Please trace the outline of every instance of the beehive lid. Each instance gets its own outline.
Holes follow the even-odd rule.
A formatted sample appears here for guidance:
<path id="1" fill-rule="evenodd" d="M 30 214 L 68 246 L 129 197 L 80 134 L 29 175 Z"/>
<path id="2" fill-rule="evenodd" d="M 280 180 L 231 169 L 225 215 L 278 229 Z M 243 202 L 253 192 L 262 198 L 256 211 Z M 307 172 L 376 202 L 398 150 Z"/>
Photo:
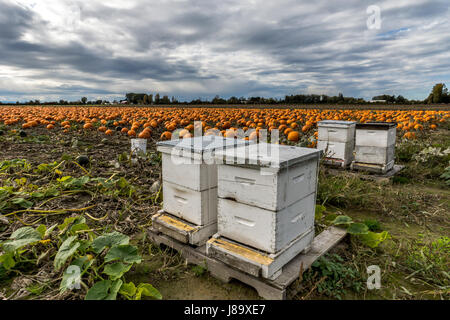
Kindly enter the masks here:
<path id="1" fill-rule="evenodd" d="M 164 153 L 171 153 L 173 149 L 187 151 L 191 153 L 200 154 L 206 153 L 214 151 L 218 149 L 222 149 L 231 148 L 240 145 L 248 144 L 248 141 L 235 139 L 225 138 L 218 136 L 211 135 L 209 136 L 203 136 L 191 138 L 180 139 L 158 142 L 157 145 L 157 150 Z"/>
<path id="2" fill-rule="evenodd" d="M 275 144 L 259 143 L 222 150 L 215 151 L 215 157 L 218 162 L 230 165 L 254 166 L 281 169 L 286 168 L 298 163 L 314 158 L 318 159 L 322 151 L 317 149 L 305 148 L 290 146 Z"/>
<path id="3" fill-rule="evenodd" d="M 354 121 L 350 121 L 332 120 L 322 120 L 324 121 L 320 121 L 317 123 L 319 127 L 323 127 L 340 128 L 348 128 L 356 125 L 356 122 Z"/>
<path id="4" fill-rule="evenodd" d="M 360 123 L 356 124 L 356 129 L 362 129 L 381 130 L 388 130 L 397 126 L 397 123 L 393 122 L 369 122 L 365 123 Z"/>

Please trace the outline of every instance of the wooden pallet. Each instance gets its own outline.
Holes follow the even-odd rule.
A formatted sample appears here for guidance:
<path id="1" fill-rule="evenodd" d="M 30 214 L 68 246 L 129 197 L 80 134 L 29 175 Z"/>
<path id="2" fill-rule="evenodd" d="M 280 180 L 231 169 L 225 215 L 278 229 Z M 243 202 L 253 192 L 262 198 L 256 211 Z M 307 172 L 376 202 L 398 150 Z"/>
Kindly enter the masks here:
<path id="1" fill-rule="evenodd" d="M 293 260 L 283 267 L 281 275 L 274 280 L 270 280 L 256 277 L 229 266 L 222 261 L 206 256 L 206 246 L 195 247 L 185 244 L 155 230 L 148 230 L 149 238 L 154 242 L 159 245 L 163 244 L 176 250 L 186 259 L 188 263 L 205 266 L 212 276 L 228 283 L 233 279 L 238 280 L 254 288 L 262 298 L 269 300 L 283 300 L 287 299 L 288 287 L 296 281 L 299 277 L 300 273 L 308 269 L 315 261 L 326 253 L 345 237 L 346 231 L 337 227 L 331 226 L 322 232 L 314 238 L 311 249 L 308 253 L 302 253 L 296 256 Z M 289 295 L 295 295 L 300 288 L 289 288 Z"/>
<path id="2" fill-rule="evenodd" d="M 404 167 L 404 165 L 394 165 L 393 168 L 384 174 L 364 174 L 361 172 L 354 172 L 346 170 L 341 169 L 337 169 L 327 168 L 327 172 L 333 175 L 340 175 L 350 177 L 359 177 L 364 180 L 369 180 L 374 181 L 380 183 L 389 183 L 392 177 L 394 176 L 401 171 Z"/>

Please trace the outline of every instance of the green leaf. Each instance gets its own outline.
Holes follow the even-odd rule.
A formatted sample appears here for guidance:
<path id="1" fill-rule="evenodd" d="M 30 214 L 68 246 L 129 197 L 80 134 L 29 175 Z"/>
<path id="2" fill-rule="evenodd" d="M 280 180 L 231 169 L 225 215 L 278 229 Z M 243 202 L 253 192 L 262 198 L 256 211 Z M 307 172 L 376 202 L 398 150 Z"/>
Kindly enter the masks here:
<path id="1" fill-rule="evenodd" d="M 67 218 L 65 219 L 63 224 L 57 226 L 61 230 L 61 234 L 65 234 L 67 232 L 74 234 L 78 230 L 85 230 L 89 229 L 87 225 L 85 224 L 86 220 L 85 218 L 81 216 L 76 216 L 78 217 L 73 217 Z"/>
<path id="2" fill-rule="evenodd" d="M 141 257 L 138 253 L 138 251 L 137 247 L 130 245 L 114 245 L 108 252 L 105 257 L 105 262 L 109 262 L 113 261 L 118 260 L 129 263 L 140 263 L 141 261 Z"/>
<path id="3" fill-rule="evenodd" d="M 98 237 L 93 241 L 92 246 L 93 249 L 95 253 L 99 253 L 106 247 L 111 247 L 115 245 L 127 245 L 129 242 L 129 237 L 121 233 L 114 231 L 114 232 L 103 234 L 104 235 Z"/>
<path id="4" fill-rule="evenodd" d="M 372 248 L 373 248 L 377 247 L 380 243 L 388 239 L 389 235 L 387 231 L 379 232 L 381 233 L 375 233 L 370 231 L 366 234 L 360 235 L 360 238 L 363 243 L 368 246 Z"/>
<path id="5" fill-rule="evenodd" d="M 337 225 L 347 224 L 351 224 L 353 219 L 348 216 L 344 215 L 338 215 L 332 222 L 332 224 Z"/>
<path id="6" fill-rule="evenodd" d="M 111 287 L 111 280 L 104 280 L 102 281 L 96 282 L 88 291 L 85 297 L 85 300 L 104 300 L 108 297 L 109 291 Z"/>
<path id="7" fill-rule="evenodd" d="M 51 188 L 46 190 L 45 191 L 44 193 L 45 197 L 55 197 L 59 195 L 61 193 L 55 188 Z"/>
<path id="8" fill-rule="evenodd" d="M 58 178 L 57 181 L 60 182 L 65 182 L 73 178 L 70 176 L 63 176 L 65 177 Z"/>
<path id="9" fill-rule="evenodd" d="M 45 196 L 45 194 L 41 192 L 34 192 L 30 194 L 32 196 L 30 197 L 41 199 L 39 198 L 44 198 Z"/>
<path id="10" fill-rule="evenodd" d="M 6 253 L 0 256 L 0 264 L 7 270 L 9 270 L 15 266 L 14 253 L 12 252 L 8 253 Z"/>
<path id="11" fill-rule="evenodd" d="M 56 226 L 57 228 L 57 224 L 55 224 L 53 225 L 47 229 L 43 237 L 44 238 L 50 236 L 51 232 L 55 229 Z"/>
<path id="12" fill-rule="evenodd" d="M 79 251 L 84 252 L 91 246 L 92 242 L 91 240 L 80 240 L 79 243 L 80 243 L 80 247 L 78 249 Z"/>
<path id="13" fill-rule="evenodd" d="M 115 281 L 107 280 L 100 281 L 94 284 L 88 291 L 85 297 L 85 300 L 115 300 L 118 293 L 123 283 L 120 279 Z"/>
<path id="14" fill-rule="evenodd" d="M 150 284 L 146 283 L 142 283 L 138 285 L 137 289 L 136 298 L 134 299 L 139 300 L 141 299 L 141 296 L 145 296 L 155 299 L 161 300 L 162 298 L 162 296 L 160 292 Z"/>
<path id="15" fill-rule="evenodd" d="M 66 239 L 62 244 L 57 253 L 55 257 L 54 264 L 55 269 L 58 270 L 62 267 L 67 260 L 69 258 L 74 254 L 80 245 L 81 244 L 77 241 L 77 236 L 71 236 Z"/>
<path id="16" fill-rule="evenodd" d="M 358 235 L 367 234 L 369 230 L 368 226 L 366 224 L 358 223 L 353 223 L 348 227 L 347 232 L 351 234 Z"/>
<path id="17" fill-rule="evenodd" d="M 130 283 L 123 283 L 119 291 L 119 293 L 128 299 L 133 299 L 133 298 L 135 295 L 137 290 L 136 287 L 133 282 L 128 282 Z"/>
<path id="18" fill-rule="evenodd" d="M 68 217 L 70 218 L 65 218 L 63 223 L 57 226 L 61 230 L 63 230 L 69 226 L 70 224 L 74 222 L 77 217 Z"/>
<path id="19" fill-rule="evenodd" d="M 13 240 L 5 241 L 2 245 L 5 252 L 13 252 L 18 249 L 31 243 L 36 242 L 42 239 L 41 234 L 37 231 L 31 227 L 24 227 L 20 228 L 11 234 L 10 239 Z"/>
<path id="20" fill-rule="evenodd" d="M 116 300 L 117 296 L 117 294 L 119 291 L 123 283 L 123 281 L 119 279 L 115 281 L 114 281 L 111 286 L 110 292 L 106 300 Z"/>
<path id="21" fill-rule="evenodd" d="M 132 266 L 132 264 L 125 264 L 121 262 L 117 262 L 115 263 L 106 265 L 103 272 L 109 276 L 111 280 L 116 280 L 122 277 L 125 273 L 129 271 Z"/>
<path id="22" fill-rule="evenodd" d="M 25 239 L 36 239 L 40 240 L 42 238 L 41 237 L 40 233 L 31 227 L 23 227 L 16 230 L 16 231 L 11 234 L 10 239 L 16 239 L 14 240 Z"/>
<path id="23" fill-rule="evenodd" d="M 122 189 L 128 186 L 129 184 L 127 180 L 125 178 L 121 177 L 117 182 L 117 184 L 116 182 L 117 187 Z"/>
<path id="24" fill-rule="evenodd" d="M 316 205 L 315 208 L 315 220 L 321 221 L 320 220 L 322 219 L 323 215 L 323 213 L 326 209 L 326 207 L 322 205 Z"/>
<path id="25" fill-rule="evenodd" d="M 36 231 L 39 232 L 39 233 L 42 239 L 43 238 L 44 238 L 47 229 L 45 225 L 41 224 L 37 229 L 36 227 Z"/>
<path id="26" fill-rule="evenodd" d="M 23 198 L 16 198 L 11 201 L 14 204 L 21 206 L 23 208 L 29 208 L 33 206 L 33 202 L 27 200 Z"/>
<path id="27" fill-rule="evenodd" d="M 23 178 L 19 178 L 14 180 L 16 183 L 17 184 L 20 186 L 22 186 L 26 184 L 27 180 L 25 177 L 21 177 Z"/>
<path id="28" fill-rule="evenodd" d="M 77 223 L 79 224 L 75 224 L 70 228 L 70 232 L 72 233 L 76 233 L 78 231 L 88 230 L 90 229 L 88 225 L 85 223 Z"/>

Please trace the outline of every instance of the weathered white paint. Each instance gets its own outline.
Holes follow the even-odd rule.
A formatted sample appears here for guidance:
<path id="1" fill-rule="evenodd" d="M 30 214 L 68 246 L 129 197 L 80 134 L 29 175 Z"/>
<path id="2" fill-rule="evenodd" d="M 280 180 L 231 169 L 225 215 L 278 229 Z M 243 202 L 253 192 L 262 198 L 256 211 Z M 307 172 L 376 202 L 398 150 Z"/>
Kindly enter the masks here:
<path id="1" fill-rule="evenodd" d="M 224 150 L 217 150 L 215 153 L 215 157 L 219 164 L 237 165 L 256 166 L 266 168 L 270 171 L 275 172 L 284 168 L 290 167 L 298 163 L 311 159 L 318 159 L 321 152 L 315 149 L 275 144 L 262 143 L 240 146 L 233 148 L 228 148 Z"/>
<path id="2" fill-rule="evenodd" d="M 218 194 L 220 198 L 228 198 L 233 199 L 240 203 L 247 204 L 274 211 L 281 210 L 310 194 L 315 192 L 317 183 L 316 181 L 318 164 L 317 159 L 311 159 L 298 163 L 290 167 L 274 172 L 256 166 L 246 167 L 223 165 L 218 165 Z"/>
<path id="3" fill-rule="evenodd" d="M 229 139 L 217 136 L 201 136 L 193 138 L 164 141 L 157 143 L 157 150 L 162 152 L 163 200 L 163 209 L 167 212 L 185 220 L 200 226 L 209 225 L 217 220 L 217 167 L 214 163 L 214 152 L 219 149 L 233 148 L 234 146 L 248 144 L 245 140 Z"/>
<path id="4" fill-rule="evenodd" d="M 383 147 L 385 148 L 390 146 L 395 145 L 396 139 L 396 128 L 397 127 L 393 126 L 386 130 L 374 129 L 362 129 L 356 128 L 355 141 L 355 146 L 376 147 Z"/>
<path id="5" fill-rule="evenodd" d="M 195 163 L 182 164 L 182 157 L 174 156 L 163 152 L 162 157 L 162 170 L 163 180 L 172 183 L 177 184 L 196 191 L 203 191 L 208 189 L 217 187 L 217 167 L 215 164 Z"/>
<path id="6" fill-rule="evenodd" d="M 222 236 L 269 253 L 276 253 L 283 249 L 293 240 L 314 226 L 315 204 L 315 191 L 309 195 L 293 204 L 279 211 L 266 210 L 258 207 L 237 202 L 232 200 L 219 198 L 218 203 L 218 233 Z"/>
<path id="7" fill-rule="evenodd" d="M 320 121 L 317 123 L 318 127 L 318 140 L 326 141 L 341 142 L 349 142 L 354 141 L 355 137 L 355 128 L 356 122 L 350 121 L 324 120 L 326 121 Z"/>
<path id="8" fill-rule="evenodd" d="M 392 145 L 388 147 L 359 146 L 355 146 L 355 161 L 357 162 L 375 164 L 380 164 L 384 165 L 394 160 L 395 154 L 395 145 Z"/>
<path id="9" fill-rule="evenodd" d="M 317 149 L 324 151 L 325 157 L 330 158 L 342 160 L 344 161 L 344 166 L 352 162 L 353 158 L 354 140 L 347 142 L 340 142 L 328 141 L 318 140 Z"/>
<path id="10" fill-rule="evenodd" d="M 167 212 L 188 221 L 198 225 L 206 225 L 216 221 L 217 219 L 217 188 L 213 188 L 202 191 L 196 191 L 186 187 L 165 181 L 163 181 L 163 209 Z"/>

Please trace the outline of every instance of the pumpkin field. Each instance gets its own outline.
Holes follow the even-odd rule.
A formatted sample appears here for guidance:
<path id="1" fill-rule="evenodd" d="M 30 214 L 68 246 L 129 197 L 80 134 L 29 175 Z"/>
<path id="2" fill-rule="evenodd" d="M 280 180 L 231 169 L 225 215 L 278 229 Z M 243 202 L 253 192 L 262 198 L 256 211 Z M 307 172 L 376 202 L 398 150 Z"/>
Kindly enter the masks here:
<path id="1" fill-rule="evenodd" d="M 317 145 L 317 123 L 322 120 L 350 120 L 362 123 L 378 121 L 397 123 L 395 162 L 405 167 L 387 182 L 368 179 L 363 173 L 335 174 L 325 165 L 320 166 L 315 223 L 316 235 L 331 224 L 342 225 L 339 221 L 363 224 L 368 231 L 363 234 L 350 234 L 329 253 L 320 259 L 292 285 L 302 289 L 290 299 L 450 299 L 450 111 L 446 108 L 395 110 L 389 106 L 373 109 L 369 106 L 335 109 L 327 106 L 314 108 L 294 107 L 279 108 L 103 106 L 0 106 L 0 299 L 130 299 L 260 299 L 255 290 L 237 281 L 226 284 L 212 277 L 206 267 L 190 265 L 176 251 L 155 245 L 148 239 L 146 231 L 151 224 L 151 216 L 162 208 L 161 156 L 156 150 L 157 141 L 192 137 L 199 124 L 204 135 L 216 134 L 229 138 L 252 140 L 261 139 L 261 130 L 279 130 L 279 143 L 311 148 Z M 366 284 L 370 264 L 381 268 L 381 289 L 369 290 Z M 147 155 L 134 159 L 130 152 L 130 138 L 147 139 Z M 81 279 L 79 287 L 71 286 L 75 276 Z M 81 274 L 71 273 L 71 266 L 79 266 Z"/>

